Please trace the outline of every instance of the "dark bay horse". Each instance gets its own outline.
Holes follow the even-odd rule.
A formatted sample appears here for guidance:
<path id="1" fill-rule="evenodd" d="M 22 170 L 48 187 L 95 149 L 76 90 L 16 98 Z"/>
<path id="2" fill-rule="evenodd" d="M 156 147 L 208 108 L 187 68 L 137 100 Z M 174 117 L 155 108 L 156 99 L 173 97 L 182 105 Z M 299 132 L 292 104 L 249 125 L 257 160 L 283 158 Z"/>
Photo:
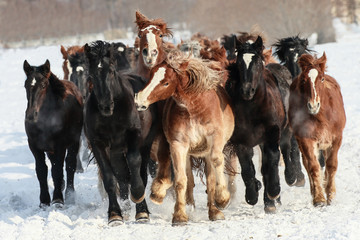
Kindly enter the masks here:
<path id="1" fill-rule="evenodd" d="M 338 164 L 338 153 L 342 140 L 342 135 L 346 120 L 344 106 L 342 96 L 339 85 L 335 79 L 325 73 L 326 65 L 326 56 L 324 52 L 322 57 L 318 59 L 308 54 L 304 54 L 300 57 L 299 62 L 301 73 L 294 80 L 291 86 L 289 117 L 290 123 L 299 145 L 302 154 L 303 164 L 308 173 L 311 193 L 314 206 L 322 206 L 326 204 L 330 204 L 335 196 L 336 189 L 335 184 L 335 176 Z M 325 176 L 323 177 L 319 163 L 319 150 L 323 151 L 325 162 Z M 323 187 L 325 190 L 326 197 L 325 199 Z"/>
<path id="2" fill-rule="evenodd" d="M 64 204 L 62 189 L 64 181 L 63 167 L 65 158 L 67 176 L 65 196 L 66 203 L 75 203 L 74 186 L 74 175 L 76 168 L 76 158 L 79 148 L 79 142 L 83 121 L 83 104 L 81 94 L 72 82 L 60 80 L 50 71 L 50 62 L 47 60 L 44 64 L 37 67 L 31 66 L 25 59 L 23 67 L 26 74 L 25 88 L 28 102 L 25 117 L 25 128 L 28 139 L 28 145 L 35 158 L 36 166 L 36 172 L 40 185 L 40 207 L 44 207 L 50 205 L 50 198 L 47 181 L 48 169 L 45 160 L 45 153 L 46 153 L 52 165 L 51 170 L 54 186 L 53 198 L 52 203 L 60 207 Z"/>
<path id="3" fill-rule="evenodd" d="M 164 110 L 163 127 L 166 138 L 170 146 L 171 157 L 174 168 L 176 198 L 176 202 L 172 221 L 174 225 L 185 224 L 188 220 L 185 207 L 186 203 L 187 180 L 188 176 L 187 169 L 191 169 L 190 156 L 205 158 L 206 171 L 206 179 L 209 213 L 209 220 L 215 220 L 224 219 L 224 214 L 218 209 L 226 206 L 230 200 L 230 196 L 224 176 L 224 160 L 223 149 L 233 131 L 234 123 L 234 118 L 229 99 L 224 88 L 221 87 L 222 77 L 223 72 L 212 68 L 215 63 L 196 58 L 191 58 L 177 50 L 170 52 L 166 61 L 151 70 L 151 78 L 145 88 L 135 95 L 135 101 L 139 110 L 143 111 L 155 102 L 167 99 Z"/>
<path id="4" fill-rule="evenodd" d="M 147 180 L 147 163 L 156 128 L 156 115 L 153 108 L 143 112 L 139 113 L 136 108 L 134 101 L 134 94 L 143 87 L 145 83 L 141 78 L 134 75 L 130 75 L 115 69 L 118 62 L 115 55 L 118 50 L 118 46 L 114 43 L 110 44 L 102 41 L 98 41 L 89 45 L 85 44 L 85 53 L 89 61 L 90 73 L 89 79 L 91 88 L 90 96 L 86 103 L 85 126 L 85 131 L 91 145 L 92 149 L 103 179 L 104 186 L 109 198 L 108 219 L 109 224 L 114 225 L 121 224 L 123 220 L 122 212 L 117 201 L 117 183 L 120 187 L 120 195 L 128 195 L 128 188 L 125 187 L 130 185 L 131 200 L 136 203 L 136 214 L 135 219 L 138 221 L 149 221 L 149 211 L 144 197 Z"/>
<path id="5" fill-rule="evenodd" d="M 237 59 L 235 63 L 229 65 L 229 79 L 226 86 L 226 89 L 232 100 L 233 109 L 235 117 L 235 129 L 230 141 L 234 146 L 240 162 L 241 168 L 241 172 L 246 188 L 246 202 L 252 205 L 256 204 L 258 200 L 258 192 L 261 187 L 261 183 L 255 177 L 255 170 L 252 160 L 253 154 L 253 147 L 260 145 L 262 153 L 262 163 L 261 170 L 265 187 L 264 196 L 265 212 L 274 212 L 276 209 L 274 200 L 280 196 L 280 185 L 278 171 L 278 164 L 280 156 L 279 144 L 283 152 L 288 152 L 289 146 L 289 135 L 287 141 L 280 141 L 282 136 L 283 131 L 287 125 L 285 99 L 282 98 L 287 95 L 289 90 L 288 86 L 280 89 L 279 83 L 288 83 L 283 79 L 277 79 L 268 68 L 264 68 L 263 45 L 262 38 L 258 37 L 255 42 L 240 42 L 238 39 L 236 43 L 237 51 Z M 293 175 L 291 166 L 286 166 L 290 172 L 285 171 L 285 175 Z M 285 162 L 288 156 L 283 154 Z"/>

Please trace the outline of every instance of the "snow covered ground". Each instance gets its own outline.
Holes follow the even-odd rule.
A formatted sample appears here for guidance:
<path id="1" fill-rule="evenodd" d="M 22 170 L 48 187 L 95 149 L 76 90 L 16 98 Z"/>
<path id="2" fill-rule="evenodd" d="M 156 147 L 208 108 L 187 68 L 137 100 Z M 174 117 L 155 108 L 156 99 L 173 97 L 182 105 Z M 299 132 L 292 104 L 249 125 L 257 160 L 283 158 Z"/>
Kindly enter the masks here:
<path id="1" fill-rule="evenodd" d="M 188 207 L 189 219 L 188 225 L 181 227 L 171 227 L 174 200 L 170 193 L 160 207 L 147 200 L 151 214 L 151 222 L 144 224 L 139 224 L 134 221 L 135 212 L 133 203 L 128 219 L 122 226 L 112 227 L 107 226 L 107 210 L 108 202 L 102 200 L 97 188 L 97 167 L 91 164 L 85 168 L 85 173 L 75 175 L 76 204 L 59 209 L 51 207 L 45 210 L 39 209 L 39 185 L 36 177 L 34 159 L 28 147 L 23 121 L 26 107 L 26 99 L 24 85 L 25 75 L 22 69 L 25 58 L 32 65 L 39 65 L 44 63 L 46 59 L 50 59 L 52 71 L 60 77 L 63 76 L 61 65 L 62 59 L 59 46 L 18 49 L 0 50 L 0 239 L 143 239 L 287 239 L 360 239 L 360 126 L 360 29 L 347 27 L 335 22 L 338 33 L 338 42 L 313 46 L 320 55 L 325 50 L 328 60 L 328 73 L 338 80 L 342 88 L 347 119 L 342 146 L 339 155 L 339 168 L 336 176 L 337 194 L 333 205 L 321 208 L 312 207 L 308 179 L 304 188 L 287 187 L 283 175 L 284 167 L 279 168 L 281 172 L 282 204 L 275 215 L 264 214 L 262 196 L 256 206 L 246 205 L 244 198 L 244 185 L 240 177 L 237 178 L 237 193 L 231 204 L 224 212 L 226 220 L 214 222 L 208 221 L 205 188 L 196 176 L 195 199 L 197 207 L 193 210 Z M 49 175 L 50 192 L 53 190 L 52 181 Z M 258 154 L 253 159 L 257 165 Z M 262 179 L 257 170 L 258 179 Z M 146 193 L 148 200 L 149 186 Z M 150 179 L 148 185 L 152 184 Z"/>

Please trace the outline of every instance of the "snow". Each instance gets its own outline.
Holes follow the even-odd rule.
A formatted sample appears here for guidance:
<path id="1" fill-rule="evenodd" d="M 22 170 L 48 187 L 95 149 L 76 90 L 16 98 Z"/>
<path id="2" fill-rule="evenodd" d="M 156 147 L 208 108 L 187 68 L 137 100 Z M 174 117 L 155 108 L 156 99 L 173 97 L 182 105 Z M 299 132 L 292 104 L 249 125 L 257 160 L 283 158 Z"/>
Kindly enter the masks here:
<path id="1" fill-rule="evenodd" d="M 325 50 L 328 60 L 328 73 L 336 78 L 341 85 L 347 117 L 342 146 L 339 153 L 339 165 L 336 177 L 337 195 L 332 205 L 319 208 L 312 207 L 308 178 L 305 186 L 301 188 L 287 186 L 284 179 L 284 167 L 280 167 L 281 184 L 282 190 L 281 195 L 282 205 L 278 207 L 277 214 L 264 214 L 262 196 L 254 207 L 246 204 L 244 194 L 244 185 L 239 175 L 237 179 L 237 193 L 231 204 L 224 212 L 226 220 L 214 222 L 208 220 L 205 189 L 199 178 L 195 177 L 196 182 L 195 193 L 196 209 L 188 207 L 189 223 L 182 227 L 172 227 L 171 222 L 174 204 L 173 194 L 169 192 L 162 205 L 155 205 L 149 199 L 150 178 L 145 196 L 151 212 L 149 223 L 141 224 L 135 222 L 135 205 L 131 203 L 132 208 L 124 225 L 109 227 L 107 223 L 107 213 L 108 201 L 102 199 L 97 188 L 97 167 L 93 163 L 87 166 L 84 173 L 75 174 L 76 204 L 57 209 L 52 206 L 44 210 L 39 208 L 39 185 L 36 177 L 34 159 L 27 145 L 27 139 L 24 129 L 24 113 L 27 105 L 24 86 L 25 75 L 22 69 L 25 58 L 32 65 L 41 65 L 49 58 L 52 71 L 61 78 L 63 75 L 61 66 L 62 60 L 59 46 L 47 46 L 35 48 L 13 49 L 0 49 L 0 214 L 0 239 L 119 239 L 236 239 L 360 239 L 360 233 L 360 161 L 360 126 L 360 82 L 358 76 L 360 76 L 360 29 L 355 26 L 346 26 L 337 21 L 333 21 L 337 31 L 337 42 L 313 46 L 320 56 Z M 49 173 L 48 181 L 51 193 L 54 187 Z M 253 162 L 258 165 L 258 156 L 257 151 Z M 257 165 L 257 178 L 261 178 Z"/>

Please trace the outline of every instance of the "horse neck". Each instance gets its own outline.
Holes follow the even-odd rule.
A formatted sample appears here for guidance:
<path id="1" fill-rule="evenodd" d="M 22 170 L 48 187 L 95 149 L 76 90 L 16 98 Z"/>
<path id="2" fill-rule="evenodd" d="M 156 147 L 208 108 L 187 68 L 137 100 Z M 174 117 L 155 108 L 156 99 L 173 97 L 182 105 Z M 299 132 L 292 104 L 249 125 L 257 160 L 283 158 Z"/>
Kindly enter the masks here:
<path id="1" fill-rule="evenodd" d="M 135 95 L 130 91 L 132 90 L 131 85 L 129 81 L 126 76 L 116 71 L 115 72 L 115 79 L 113 83 L 114 87 L 110 90 L 113 92 L 114 100 L 122 98 L 128 95 Z"/>
<path id="2" fill-rule="evenodd" d="M 64 72 L 64 79 L 67 80 L 68 80 L 69 72 L 68 68 L 67 67 L 67 61 L 69 60 L 64 60 L 62 67 Z"/>

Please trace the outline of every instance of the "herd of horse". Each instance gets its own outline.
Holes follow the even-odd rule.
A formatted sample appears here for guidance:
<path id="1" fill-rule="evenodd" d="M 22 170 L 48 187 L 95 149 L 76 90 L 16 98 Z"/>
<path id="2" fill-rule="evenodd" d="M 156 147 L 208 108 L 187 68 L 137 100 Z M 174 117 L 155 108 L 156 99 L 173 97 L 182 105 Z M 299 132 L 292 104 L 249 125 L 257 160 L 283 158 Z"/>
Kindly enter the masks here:
<path id="1" fill-rule="evenodd" d="M 25 87 L 28 102 L 25 117 L 25 126 L 29 147 L 35 158 L 37 175 L 40 185 L 40 207 L 44 208 L 52 204 L 58 207 L 75 202 L 74 177 L 76 169 L 82 169 L 78 154 L 81 141 L 86 142 L 94 157 L 99 170 L 99 178 L 105 189 L 109 203 L 108 210 L 108 224 L 113 225 L 123 224 L 124 218 L 117 197 L 136 203 L 136 222 L 149 222 L 149 210 L 144 196 L 149 174 L 153 177 L 150 200 L 161 205 L 169 188 L 173 187 L 176 199 L 172 222 L 174 226 L 188 223 L 186 205 L 195 205 L 193 190 L 195 186 L 193 172 L 197 168 L 202 171 L 205 179 L 209 220 L 220 220 L 225 218 L 221 210 L 227 207 L 235 191 L 234 182 L 239 162 L 245 189 L 245 199 L 248 204 L 254 205 L 258 202 L 259 190 L 264 186 L 264 210 L 268 213 L 275 213 L 280 200 L 279 155 L 284 159 L 286 183 L 291 186 L 304 186 L 305 180 L 301 167 L 300 153 L 309 178 L 310 188 L 314 206 L 323 206 L 331 203 L 335 195 L 335 175 L 338 163 L 337 157 L 341 142 L 346 119 L 340 87 L 334 78 L 326 74 L 326 55 L 317 58 L 308 47 L 308 41 L 298 36 L 280 39 L 273 47 L 280 63 L 272 56 L 272 49 L 265 49 L 263 34 L 245 32 L 224 36 L 221 41 L 211 39 L 201 34 L 195 34 L 191 40 L 183 41 L 177 46 L 164 40 L 164 36 L 171 37 L 172 33 L 163 19 L 150 19 L 136 11 L 136 22 L 138 35 L 133 48 L 118 42 L 95 41 L 82 46 L 62 47 L 64 80 L 60 80 L 51 72 L 49 60 L 39 66 L 31 66 L 25 59 L 23 68 L 26 75 Z M 255 146 L 260 146 L 262 183 L 256 178 L 253 159 Z M 50 160 L 54 189 L 52 199 L 49 193 L 47 181 L 48 170 L 45 161 L 45 152 Z M 65 198 L 62 192 L 65 187 L 63 169 L 66 162 L 66 183 Z"/>

